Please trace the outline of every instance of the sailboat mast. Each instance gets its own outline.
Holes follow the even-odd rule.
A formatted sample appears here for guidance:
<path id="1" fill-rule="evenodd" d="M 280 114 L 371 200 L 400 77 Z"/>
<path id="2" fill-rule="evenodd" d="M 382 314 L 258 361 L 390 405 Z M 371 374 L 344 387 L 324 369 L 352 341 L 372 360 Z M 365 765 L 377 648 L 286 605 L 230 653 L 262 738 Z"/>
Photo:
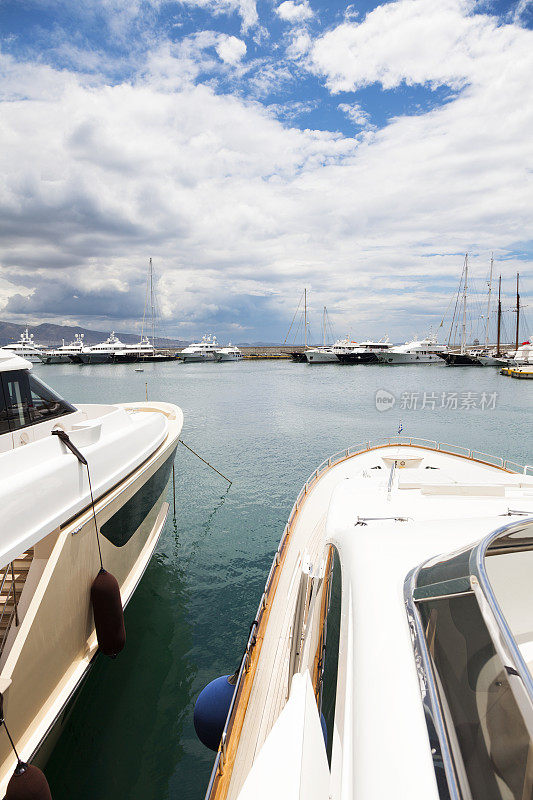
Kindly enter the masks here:
<path id="1" fill-rule="evenodd" d="M 152 347 L 156 348 L 155 347 L 155 319 L 154 302 L 153 279 L 153 270 L 152 257 L 149 260 L 150 286 L 151 311 L 152 333 Z"/>
<path id="2" fill-rule="evenodd" d="M 307 290 L 308 289 L 304 288 L 304 341 L 305 349 L 307 349 Z"/>
<path id="3" fill-rule="evenodd" d="M 519 273 L 517 273 L 516 290 L 516 323 L 515 346 L 516 351 L 519 345 L 519 329 L 520 307 L 519 282 Z"/>
<path id="4" fill-rule="evenodd" d="M 500 356 L 500 342 L 501 320 L 501 274 L 499 277 L 498 303 L 497 331 L 497 340 L 496 357 Z"/>
<path id="5" fill-rule="evenodd" d="M 492 286 L 493 264 L 493 254 L 492 252 L 491 257 L 490 274 L 488 286 L 488 299 L 487 304 L 486 323 L 486 327 L 485 348 L 488 348 L 489 340 L 489 330 L 490 308 L 491 294 Z"/>
<path id="6" fill-rule="evenodd" d="M 461 348 L 460 352 L 462 355 L 465 353 L 466 335 L 466 316 L 467 294 L 468 266 L 468 256 L 469 255 L 465 254 L 465 274 L 463 294 L 463 316 L 462 325 Z"/>
<path id="7" fill-rule="evenodd" d="M 323 345 L 325 348 L 326 344 L 326 306 L 324 306 L 323 313 Z"/>

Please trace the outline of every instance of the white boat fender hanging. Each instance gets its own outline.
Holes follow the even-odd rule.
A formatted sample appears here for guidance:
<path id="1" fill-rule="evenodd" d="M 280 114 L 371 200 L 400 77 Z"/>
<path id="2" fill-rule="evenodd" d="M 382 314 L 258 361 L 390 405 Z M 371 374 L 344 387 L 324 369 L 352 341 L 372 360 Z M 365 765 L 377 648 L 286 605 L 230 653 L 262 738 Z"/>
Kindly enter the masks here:
<path id="1" fill-rule="evenodd" d="M 0 692 L 0 723 L 5 729 L 11 745 L 17 759 L 17 766 L 8 784 L 6 794 L 3 800 L 53 800 L 48 783 L 44 774 L 39 768 L 34 765 L 21 761 L 5 722 L 3 706 L 3 696 Z"/>
<path id="2" fill-rule="evenodd" d="M 100 571 L 92 583 L 90 595 L 98 644 L 100 651 L 113 659 L 124 649 L 126 638 L 123 609 L 119 584 L 115 577 L 104 569 L 93 493 L 89 467 L 87 460 L 62 429 L 54 429 L 51 434 L 57 435 L 65 446 L 74 454 L 80 463 L 86 466 L 88 478 L 100 565 Z"/>

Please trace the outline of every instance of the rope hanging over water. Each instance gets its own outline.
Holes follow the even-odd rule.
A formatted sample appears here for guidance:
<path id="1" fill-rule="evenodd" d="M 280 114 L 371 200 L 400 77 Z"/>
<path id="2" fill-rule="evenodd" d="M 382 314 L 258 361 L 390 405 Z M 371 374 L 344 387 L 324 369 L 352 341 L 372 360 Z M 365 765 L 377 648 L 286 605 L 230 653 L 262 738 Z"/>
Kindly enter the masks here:
<path id="1" fill-rule="evenodd" d="M 194 450 L 189 446 L 181 439 L 179 439 L 179 442 L 208 466 L 225 480 L 226 480 L 230 486 L 233 482 L 211 464 L 203 458 Z"/>

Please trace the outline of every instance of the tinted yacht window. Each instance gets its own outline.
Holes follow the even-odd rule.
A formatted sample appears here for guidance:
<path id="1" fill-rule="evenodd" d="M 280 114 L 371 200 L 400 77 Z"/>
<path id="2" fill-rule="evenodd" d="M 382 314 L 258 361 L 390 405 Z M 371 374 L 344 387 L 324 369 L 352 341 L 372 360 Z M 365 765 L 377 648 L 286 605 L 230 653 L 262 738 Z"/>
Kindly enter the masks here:
<path id="1" fill-rule="evenodd" d="M 331 547 L 331 561 L 329 577 L 329 600 L 325 625 L 325 651 L 323 655 L 323 668 L 321 698 L 321 710 L 324 717 L 327 731 L 327 742 L 326 746 L 328 761 L 331 767 L 331 760 L 337 689 L 341 610 L 341 596 L 342 584 L 340 560 L 336 548 Z"/>
<path id="2" fill-rule="evenodd" d="M 29 373 L 29 387 L 31 403 L 30 408 L 30 415 L 34 424 L 50 418 L 60 416 L 74 412 L 76 409 L 56 393 L 42 381 L 33 374 Z"/>
<path id="3" fill-rule="evenodd" d="M 2 385 L 0 380 L 0 435 L 1 435 L 10 431 L 7 411 L 7 406 Z"/>
<path id="4" fill-rule="evenodd" d="M 23 371 L 11 371 L 3 374 L 2 379 L 5 399 L 8 409 L 8 414 L 9 425 L 11 430 L 17 430 L 32 424 L 29 412 L 30 399 L 28 388 L 28 382 L 27 373 Z"/>
<path id="5" fill-rule="evenodd" d="M 10 430 L 14 431 L 47 420 L 75 412 L 75 408 L 63 399 L 35 376 L 25 370 L 7 372 L 2 374 L 3 397 L 7 408 L 7 418 Z"/>

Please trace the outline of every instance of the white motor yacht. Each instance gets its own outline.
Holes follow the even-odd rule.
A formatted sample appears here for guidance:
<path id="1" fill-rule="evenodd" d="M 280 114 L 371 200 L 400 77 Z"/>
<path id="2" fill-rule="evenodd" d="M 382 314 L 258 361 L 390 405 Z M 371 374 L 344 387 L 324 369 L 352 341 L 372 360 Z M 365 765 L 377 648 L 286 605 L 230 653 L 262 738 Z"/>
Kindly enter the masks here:
<path id="1" fill-rule="evenodd" d="M 104 342 L 91 346 L 86 346 L 79 352 L 71 355 L 71 360 L 77 363 L 90 364 L 95 364 L 108 363 L 112 362 L 116 354 L 127 352 L 125 344 L 117 337 L 113 331 L 108 338 Z"/>
<path id="2" fill-rule="evenodd" d="M 227 347 L 219 348 L 221 349 L 216 350 L 214 355 L 215 361 L 221 362 L 228 361 L 238 361 L 243 359 L 243 354 L 239 348 L 229 343 Z"/>
<path id="3" fill-rule="evenodd" d="M 421 340 L 413 340 L 402 345 L 395 346 L 377 355 L 379 362 L 390 365 L 411 364 L 441 363 L 447 350 L 447 345 L 438 344 L 436 338 L 429 337 Z"/>
<path id="4" fill-rule="evenodd" d="M 5 349 L 0 351 L 0 496 L 2 531 L 0 538 L 0 689 L 3 699 L 5 723 L 22 762 L 45 757 L 65 721 L 65 711 L 99 652 L 90 594 L 102 566 L 117 579 L 121 605 L 126 606 L 147 567 L 162 530 L 168 511 L 165 494 L 183 421 L 181 409 L 168 403 L 148 402 L 86 405 L 67 402 L 32 373 L 31 364 Z M 18 761 L 4 732 L 0 737 L 0 797 L 4 793 Z M 83 458 L 85 466 L 60 437 L 66 437 Z"/>
<path id="5" fill-rule="evenodd" d="M 348 337 L 336 341 L 333 345 L 313 348 L 306 351 L 305 356 L 309 364 L 332 363 L 339 363 L 339 355 L 348 352 L 352 352 L 355 348 L 359 347 L 358 343 L 353 341 Z"/>
<path id="6" fill-rule="evenodd" d="M 345 352 L 337 354 L 339 361 L 344 364 L 376 363 L 379 357 L 389 352 L 395 346 L 390 342 L 388 336 L 377 342 L 369 340 L 359 343 L 352 343 L 345 348 Z"/>
<path id="7" fill-rule="evenodd" d="M 64 343 L 57 348 L 43 352 L 42 361 L 46 364 L 71 363 L 71 355 L 76 355 L 82 351 L 84 347 L 84 334 L 76 334 L 74 339 L 69 345 Z"/>
<path id="8" fill-rule="evenodd" d="M 200 694 L 195 707 L 195 728 L 205 744 L 220 739 L 206 800 L 336 800 L 358 798 L 366 800 L 508 800 L 533 797 L 533 469 L 458 447 L 396 437 L 378 442 L 367 442 L 332 456 L 313 472 L 298 496 L 276 552 L 240 664 L 235 674 L 216 679 Z M 225 696 L 226 719 L 215 702 Z"/>
<path id="9" fill-rule="evenodd" d="M 214 361 L 217 350 L 219 350 L 219 345 L 215 336 L 205 335 L 199 343 L 194 343 L 182 350 L 179 354 L 180 359 L 184 362 L 197 362 Z"/>
<path id="10" fill-rule="evenodd" d="M 111 357 L 111 361 L 118 363 L 132 363 L 144 360 L 154 360 L 155 354 L 155 349 L 153 345 L 146 336 L 141 336 L 139 343 L 133 344 L 126 344 L 122 346 L 122 349 L 116 350 Z"/>
<path id="11" fill-rule="evenodd" d="M 4 346 L 4 349 L 13 353 L 18 356 L 24 358 L 32 363 L 38 363 L 42 361 L 43 355 L 43 348 L 35 344 L 34 339 L 34 335 L 29 333 L 28 328 L 26 328 L 21 334 L 18 341 Z"/>

